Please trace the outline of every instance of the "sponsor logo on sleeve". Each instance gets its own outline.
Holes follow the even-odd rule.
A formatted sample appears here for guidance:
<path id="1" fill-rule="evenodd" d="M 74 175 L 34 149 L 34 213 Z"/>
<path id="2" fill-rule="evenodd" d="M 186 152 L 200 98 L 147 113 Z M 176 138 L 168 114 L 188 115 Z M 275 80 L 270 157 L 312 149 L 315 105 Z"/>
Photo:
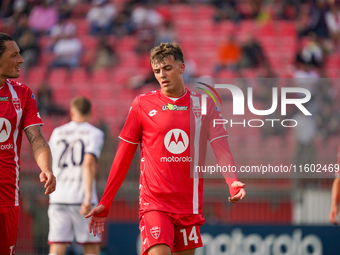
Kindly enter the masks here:
<path id="1" fill-rule="evenodd" d="M 151 117 L 155 115 L 156 115 L 157 111 L 154 109 L 155 110 L 151 110 L 148 115 Z"/>

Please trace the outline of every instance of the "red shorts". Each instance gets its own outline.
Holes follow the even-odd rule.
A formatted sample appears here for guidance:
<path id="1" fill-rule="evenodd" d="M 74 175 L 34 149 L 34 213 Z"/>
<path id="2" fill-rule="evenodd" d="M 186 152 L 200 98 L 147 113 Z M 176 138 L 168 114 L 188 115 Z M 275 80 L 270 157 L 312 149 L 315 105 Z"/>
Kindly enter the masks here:
<path id="1" fill-rule="evenodd" d="M 12 206 L 8 207 L 0 207 L 0 254 L 3 255 L 10 255 L 14 254 L 17 237 L 18 230 L 19 224 L 19 219 L 20 207 L 18 206 Z"/>
<path id="2" fill-rule="evenodd" d="M 141 254 L 146 255 L 149 248 L 157 244 L 165 244 L 169 246 L 172 252 L 176 252 L 196 248 L 204 246 L 203 245 L 200 233 L 200 226 L 204 224 L 205 220 L 202 214 L 177 214 L 158 211 L 149 211 L 140 215 L 139 228 L 141 233 L 142 249 Z"/>

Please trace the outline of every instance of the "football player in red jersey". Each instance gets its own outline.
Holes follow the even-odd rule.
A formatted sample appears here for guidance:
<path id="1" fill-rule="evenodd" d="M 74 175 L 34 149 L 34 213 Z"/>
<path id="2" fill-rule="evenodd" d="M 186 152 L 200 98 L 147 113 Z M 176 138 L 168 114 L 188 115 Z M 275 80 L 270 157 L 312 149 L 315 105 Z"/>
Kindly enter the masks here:
<path id="1" fill-rule="evenodd" d="M 338 160 L 338 164 L 336 169 L 335 167 L 335 178 L 332 185 L 331 196 L 331 206 L 330 210 L 329 217 L 330 222 L 336 225 L 338 224 L 337 218 L 339 209 L 340 195 L 340 174 L 339 170 L 340 164 L 340 145 L 338 148 L 338 155 L 337 153 Z"/>
<path id="2" fill-rule="evenodd" d="M 195 248 L 203 246 L 199 228 L 204 222 L 202 206 L 203 188 L 203 181 L 201 176 L 193 173 L 190 163 L 193 162 L 197 165 L 204 165 L 207 143 L 209 141 L 220 164 L 235 165 L 228 143 L 226 130 L 222 127 L 212 128 L 211 122 L 213 118 L 219 118 L 220 114 L 211 101 L 207 107 L 212 116 L 204 116 L 195 114 L 195 122 L 190 124 L 190 119 L 194 114 L 190 106 L 191 104 L 200 105 L 200 97 L 186 89 L 183 80 L 183 75 L 185 67 L 182 51 L 177 43 L 163 43 L 151 50 L 150 61 L 154 74 L 160 85 L 160 90 L 137 96 L 132 104 L 129 114 L 120 135 L 121 141 L 114 160 L 103 196 L 98 206 L 91 211 L 86 217 L 91 217 L 89 229 L 94 235 L 104 232 L 104 224 L 114 197 L 125 177 L 138 144 L 141 144 L 141 160 L 139 224 L 142 241 L 142 255 L 153 255 L 157 254 L 168 255 L 172 254 L 181 255 L 191 255 L 195 253 Z M 236 202 L 245 196 L 244 184 L 237 180 L 235 175 L 225 176 L 231 193 L 230 202 Z"/>
<path id="3" fill-rule="evenodd" d="M 11 255 L 15 253 L 15 248 L 19 223 L 20 199 L 19 183 L 20 165 L 20 153 L 23 129 L 31 145 L 34 157 L 41 171 L 39 178 L 41 182 L 45 182 L 45 194 L 50 194 L 56 189 L 56 180 L 52 172 L 52 158 L 50 148 L 43 135 L 40 127 L 43 123 L 40 118 L 36 104 L 36 101 L 30 89 L 24 85 L 11 80 L 20 76 L 20 66 L 24 61 L 20 54 L 20 50 L 13 38 L 6 34 L 0 32 L 0 128 L 0 218 L 0 254 Z"/>

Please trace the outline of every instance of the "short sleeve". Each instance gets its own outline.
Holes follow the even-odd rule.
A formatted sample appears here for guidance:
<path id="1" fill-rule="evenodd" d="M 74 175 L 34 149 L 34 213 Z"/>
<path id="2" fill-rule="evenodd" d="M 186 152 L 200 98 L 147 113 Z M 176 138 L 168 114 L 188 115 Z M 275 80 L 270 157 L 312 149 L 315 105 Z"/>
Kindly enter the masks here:
<path id="1" fill-rule="evenodd" d="M 38 111 L 36 100 L 32 92 L 28 87 L 24 86 L 24 90 L 25 104 L 23 111 L 23 128 L 25 129 L 29 127 L 29 126 L 38 125 L 43 125 L 43 123 L 40 117 L 40 115 Z"/>
<path id="2" fill-rule="evenodd" d="M 141 140 L 142 127 L 141 126 L 140 106 L 139 97 L 137 97 L 133 102 L 130 108 L 130 110 L 127 118 L 123 128 L 120 133 L 119 137 L 123 140 L 130 143 L 135 144 L 139 144 Z"/>
<path id="3" fill-rule="evenodd" d="M 99 158 L 103 147 L 104 141 L 104 133 L 100 130 L 94 130 L 97 132 L 92 132 L 88 145 L 85 150 L 85 153 L 89 153 L 94 155 L 97 159 Z"/>
<path id="4" fill-rule="evenodd" d="M 55 140 L 57 129 L 54 129 L 52 132 L 52 133 L 49 140 L 49 145 L 52 146 L 55 144 Z"/>

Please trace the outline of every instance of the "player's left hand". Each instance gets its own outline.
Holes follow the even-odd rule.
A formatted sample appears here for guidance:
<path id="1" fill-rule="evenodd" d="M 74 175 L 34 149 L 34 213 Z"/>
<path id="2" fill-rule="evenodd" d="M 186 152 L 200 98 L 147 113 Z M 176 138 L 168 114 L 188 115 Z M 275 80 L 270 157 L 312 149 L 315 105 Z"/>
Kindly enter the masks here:
<path id="1" fill-rule="evenodd" d="M 231 185 L 231 187 L 236 188 L 241 188 L 240 190 L 235 196 L 231 197 L 228 198 L 229 202 L 234 203 L 235 203 L 241 199 L 241 200 L 245 197 L 246 193 L 245 188 L 244 190 L 245 184 L 239 181 L 234 181 Z"/>
<path id="2" fill-rule="evenodd" d="M 52 172 L 50 171 L 46 172 L 41 172 L 39 176 L 41 184 L 45 182 L 44 189 L 45 187 L 45 194 L 47 195 L 55 191 L 56 187 L 56 179 Z"/>
<path id="3" fill-rule="evenodd" d="M 105 206 L 101 204 L 94 208 L 93 208 L 89 214 L 85 215 L 85 218 L 90 218 L 89 227 L 89 232 L 94 234 L 92 235 L 96 236 L 97 234 L 97 233 L 101 236 L 104 231 L 104 224 L 106 220 L 106 217 L 95 216 L 101 213 L 105 210 Z"/>
<path id="4" fill-rule="evenodd" d="M 335 206 L 331 208 L 329 215 L 329 219 L 332 224 L 337 225 L 338 223 L 336 217 L 337 219 L 338 212 L 338 208 L 339 207 Z"/>

